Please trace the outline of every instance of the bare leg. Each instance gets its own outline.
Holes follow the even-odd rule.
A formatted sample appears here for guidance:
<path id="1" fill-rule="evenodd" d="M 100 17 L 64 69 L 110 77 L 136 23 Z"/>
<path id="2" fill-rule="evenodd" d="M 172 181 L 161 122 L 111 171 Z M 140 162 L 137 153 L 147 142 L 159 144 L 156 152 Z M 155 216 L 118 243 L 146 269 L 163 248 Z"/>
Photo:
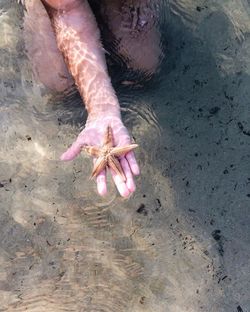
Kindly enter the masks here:
<path id="1" fill-rule="evenodd" d="M 48 87 L 59 92 L 64 90 L 71 86 L 74 82 L 67 68 L 62 55 L 57 46 L 56 41 L 55 34 L 52 28 L 48 14 L 40 0 L 27 0 L 25 3 L 27 12 L 25 12 L 24 25 L 24 35 L 27 54 L 31 62 L 35 76 L 36 76 L 37 80 L 41 82 Z"/>
<path id="2" fill-rule="evenodd" d="M 128 68 L 139 70 L 149 73 L 155 72 L 162 56 L 159 33 L 155 27 L 156 14 L 148 4 L 148 0 L 136 0 L 132 1 L 112 0 L 103 0 L 102 7 L 102 15 L 114 37 L 117 44 L 117 51 L 126 61 Z M 61 51 L 58 49 L 54 32 L 48 14 L 40 0 L 25 0 L 27 10 L 24 21 L 24 26 L 25 42 L 28 56 L 31 62 L 36 78 L 48 87 L 59 92 L 64 90 L 71 86 L 74 82 L 65 64 Z"/>
<path id="3" fill-rule="evenodd" d="M 156 25 L 157 16 L 152 6 L 152 1 L 146 0 L 124 0 L 126 1 L 118 0 L 103 0 L 102 11 L 103 19 L 107 21 L 109 27 L 116 40 L 118 53 L 122 55 L 125 59 L 128 67 L 150 73 L 155 72 L 162 56 L 162 51 L 160 47 L 160 35 Z"/>

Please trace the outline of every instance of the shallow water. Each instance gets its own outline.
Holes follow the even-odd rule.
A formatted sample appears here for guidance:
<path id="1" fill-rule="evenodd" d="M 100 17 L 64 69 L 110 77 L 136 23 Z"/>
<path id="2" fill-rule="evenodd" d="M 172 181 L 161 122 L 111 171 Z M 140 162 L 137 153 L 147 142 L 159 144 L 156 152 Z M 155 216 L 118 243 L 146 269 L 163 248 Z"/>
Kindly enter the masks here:
<path id="1" fill-rule="evenodd" d="M 78 134 L 86 116 L 76 92 L 62 96 L 53 93 L 34 80 L 30 64 L 25 54 L 22 30 L 22 9 L 12 1 L 0 0 L 0 74 L 0 110 L 1 130 L 0 171 L 1 175 L 0 244 L 0 311 L 155 311 L 159 312 L 234 311 L 248 311 L 250 306 L 249 222 L 250 192 L 250 111 L 249 107 L 250 89 L 250 11 L 248 1 L 211 1 L 170 1 L 163 14 L 162 38 L 166 53 L 160 72 L 144 87 L 124 85 L 121 80 L 130 78 L 113 70 L 112 77 L 122 106 L 124 121 L 140 148 L 136 154 L 143 172 L 137 180 L 137 192 L 128 200 L 121 200 L 111 183 L 108 198 L 102 199 L 96 195 L 95 185 L 88 179 L 91 169 L 90 160 L 83 155 L 73 162 L 64 164 L 57 159 Z"/>

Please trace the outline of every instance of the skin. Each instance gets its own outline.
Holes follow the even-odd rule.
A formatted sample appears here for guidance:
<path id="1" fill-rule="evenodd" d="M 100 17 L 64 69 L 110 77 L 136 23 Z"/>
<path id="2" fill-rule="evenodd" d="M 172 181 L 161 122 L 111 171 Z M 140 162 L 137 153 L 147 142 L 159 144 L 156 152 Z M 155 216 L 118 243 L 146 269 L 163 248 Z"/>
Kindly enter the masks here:
<path id="1" fill-rule="evenodd" d="M 85 145 L 102 145 L 104 136 L 108 125 L 112 128 L 115 146 L 123 146 L 131 144 L 131 140 L 127 130 L 122 121 L 121 116 L 119 102 L 111 83 L 107 68 L 104 52 L 100 39 L 100 32 L 88 2 L 84 0 L 42 0 L 43 7 L 39 1 L 27 0 L 26 7 L 30 17 L 35 12 L 43 12 L 43 18 L 38 14 L 36 18 L 36 23 L 32 23 L 26 17 L 26 34 L 34 34 L 33 50 L 36 51 L 38 44 L 42 41 L 46 48 L 46 54 L 51 60 L 51 65 L 55 63 L 54 77 L 48 74 L 48 70 L 52 71 L 50 66 L 43 66 L 40 52 L 36 58 L 32 48 L 32 44 L 28 45 L 32 61 L 40 71 L 38 75 L 44 83 L 59 91 L 63 90 L 72 83 L 69 72 L 73 78 L 85 105 L 88 115 L 85 127 L 70 148 L 61 156 L 61 160 L 68 161 L 74 159 L 81 151 Z M 157 35 L 153 27 L 144 33 L 140 31 L 145 22 L 143 18 L 145 14 L 141 14 L 139 18 L 133 15 L 131 21 L 123 21 L 121 13 L 116 19 L 117 11 L 122 12 L 122 0 L 105 0 L 103 9 L 109 6 L 110 9 L 103 12 L 108 21 L 110 29 L 116 40 L 120 43 L 118 51 L 128 59 L 128 67 L 145 71 L 154 71 L 157 66 L 161 51 L 157 49 L 149 50 L 153 46 L 159 46 Z M 135 191 L 134 175 L 139 175 L 140 171 L 133 152 L 129 153 L 119 159 L 126 178 L 126 182 L 117 174 L 111 170 L 112 177 L 121 196 L 128 197 Z M 103 170 L 96 178 L 98 193 L 104 196 L 107 192 L 106 174 Z M 152 52 L 142 57 L 138 52 L 138 43 L 142 46 Z M 45 30 L 48 35 L 44 38 L 44 31 L 41 31 L 41 25 L 46 28 Z M 138 28 L 141 36 L 138 37 Z M 131 26 L 133 35 L 131 37 Z M 41 24 L 38 28 L 39 23 L 41 19 Z M 148 27 L 148 22 L 144 29 Z"/>

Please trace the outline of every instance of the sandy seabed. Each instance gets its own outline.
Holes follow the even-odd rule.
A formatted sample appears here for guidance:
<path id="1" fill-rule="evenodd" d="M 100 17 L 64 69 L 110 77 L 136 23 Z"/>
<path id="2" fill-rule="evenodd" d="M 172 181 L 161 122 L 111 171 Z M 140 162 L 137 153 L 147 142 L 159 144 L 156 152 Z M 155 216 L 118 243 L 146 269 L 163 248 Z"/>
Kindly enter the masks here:
<path id="1" fill-rule="evenodd" d="M 88 180 L 91 169 L 91 161 L 83 155 L 74 161 L 66 164 L 59 161 L 59 156 L 79 133 L 85 114 L 79 104 L 78 94 L 60 96 L 53 93 L 34 80 L 30 64 L 25 54 L 22 30 L 22 9 L 14 1 L 0 0 L 0 194 L 0 311 L 40 311 L 165 312 L 247 312 L 250 307 L 250 213 L 250 9 L 247 0 L 209 1 L 170 1 L 166 25 L 162 30 L 166 46 L 166 59 L 156 77 L 142 89 L 120 84 L 116 74 L 113 79 L 123 109 L 124 121 L 140 148 L 137 153 L 142 172 L 137 181 L 137 192 L 128 200 L 121 200 L 111 183 L 109 195 L 104 199 L 97 197 L 94 183 Z"/>

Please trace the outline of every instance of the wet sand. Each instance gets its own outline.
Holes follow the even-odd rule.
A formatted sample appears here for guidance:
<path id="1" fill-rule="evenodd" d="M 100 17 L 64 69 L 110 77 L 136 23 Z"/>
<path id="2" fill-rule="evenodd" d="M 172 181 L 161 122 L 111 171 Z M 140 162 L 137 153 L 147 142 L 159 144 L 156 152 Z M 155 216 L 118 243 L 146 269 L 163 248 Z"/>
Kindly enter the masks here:
<path id="1" fill-rule="evenodd" d="M 90 311 L 167 312 L 228 311 L 245 312 L 249 310 L 250 234 L 249 226 L 250 188 L 250 113 L 249 105 L 250 65 L 250 10 L 247 1 L 221 1 L 219 6 L 215 1 L 180 1 L 170 2 L 170 12 L 163 32 L 167 56 L 161 67 L 161 71 L 144 88 L 122 84 L 128 77 L 113 70 L 112 77 L 121 102 L 124 120 L 140 148 L 136 153 L 143 173 L 137 180 L 137 192 L 128 200 L 121 200 L 111 182 L 109 195 L 104 199 L 97 196 L 94 183 L 89 180 L 92 164 L 85 154 L 67 164 L 59 162 L 59 156 L 76 137 L 85 117 L 78 94 L 66 95 L 55 94 L 34 80 L 30 64 L 25 54 L 22 30 L 22 9 L 10 1 L 0 0 L 0 111 L 1 139 L 0 160 L 0 311 Z"/>

